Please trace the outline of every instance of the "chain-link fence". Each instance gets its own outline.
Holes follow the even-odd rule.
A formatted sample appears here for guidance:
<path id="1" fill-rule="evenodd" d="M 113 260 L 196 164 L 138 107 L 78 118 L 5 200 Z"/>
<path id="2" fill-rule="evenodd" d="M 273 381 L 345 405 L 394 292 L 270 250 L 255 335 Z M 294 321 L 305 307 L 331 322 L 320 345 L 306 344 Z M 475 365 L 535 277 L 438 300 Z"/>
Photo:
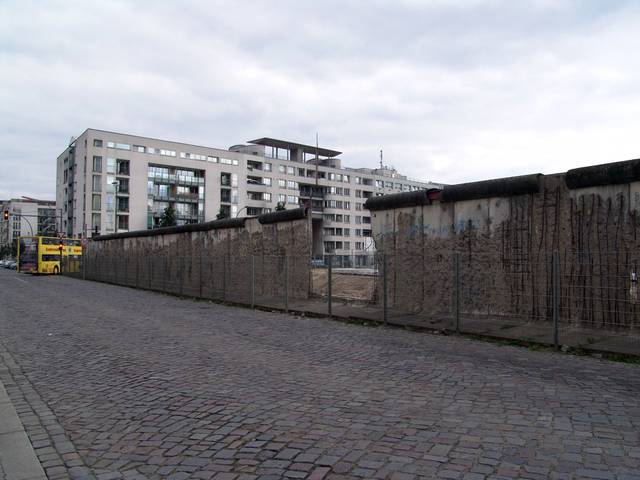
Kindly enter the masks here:
<path id="1" fill-rule="evenodd" d="M 63 262 L 63 273 L 82 278 L 182 295 L 259 307 L 274 308 L 350 319 L 424 328 L 598 351 L 640 354 L 640 312 L 636 261 L 613 253 L 598 257 L 580 252 L 544 252 L 532 258 L 518 253 L 498 254 L 459 252 L 426 252 L 420 260 L 407 253 L 392 255 L 379 253 L 360 260 L 362 267 L 347 266 L 339 257 L 326 256 L 320 261 L 304 256 L 210 256 L 203 253 L 181 256 L 167 254 L 143 256 L 126 254 L 88 256 Z"/>
<path id="2" fill-rule="evenodd" d="M 85 256 L 77 267 L 71 269 L 71 264 L 63 264 L 63 274 L 87 279 L 181 295 L 234 303 L 283 309 L 288 310 L 290 303 L 309 299 L 311 263 L 309 257 L 295 256 L 210 256 L 205 253 L 181 256 L 167 253 L 145 256 L 124 253 L 116 255 L 102 254 Z"/>
<path id="3" fill-rule="evenodd" d="M 424 268 L 416 268 L 415 259 L 401 254 L 378 256 L 381 318 L 388 323 L 487 336 L 497 338 L 589 350 L 640 355 L 640 306 L 638 296 L 637 262 L 613 252 L 596 258 L 590 254 L 572 251 L 560 252 L 544 252 L 532 257 L 518 253 L 450 252 L 446 254 L 433 254 Z"/>

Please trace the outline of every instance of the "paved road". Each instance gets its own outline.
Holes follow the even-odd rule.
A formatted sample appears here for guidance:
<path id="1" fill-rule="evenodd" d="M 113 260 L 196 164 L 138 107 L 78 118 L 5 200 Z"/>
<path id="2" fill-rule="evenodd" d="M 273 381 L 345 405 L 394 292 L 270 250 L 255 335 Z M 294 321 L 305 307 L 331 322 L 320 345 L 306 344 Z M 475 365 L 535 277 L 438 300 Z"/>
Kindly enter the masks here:
<path id="1" fill-rule="evenodd" d="M 640 366 L 497 346 L 465 339 L 366 327 L 223 306 L 63 277 L 29 277 L 0 269 L 0 343 L 3 362 L 10 369 L 2 378 L 49 478 L 126 478 L 306 479 L 529 478 L 556 478 L 640 479 Z"/>

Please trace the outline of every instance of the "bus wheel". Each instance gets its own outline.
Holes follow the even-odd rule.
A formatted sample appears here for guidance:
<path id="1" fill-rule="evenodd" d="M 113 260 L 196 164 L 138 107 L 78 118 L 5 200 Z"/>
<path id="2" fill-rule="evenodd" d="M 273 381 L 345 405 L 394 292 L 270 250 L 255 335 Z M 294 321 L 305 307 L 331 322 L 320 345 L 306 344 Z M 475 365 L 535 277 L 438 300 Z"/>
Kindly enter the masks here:
<path id="1" fill-rule="evenodd" d="M 59 270 L 58 266 L 54 266 L 53 271 L 54 275 L 58 275 L 59 274 Z"/>

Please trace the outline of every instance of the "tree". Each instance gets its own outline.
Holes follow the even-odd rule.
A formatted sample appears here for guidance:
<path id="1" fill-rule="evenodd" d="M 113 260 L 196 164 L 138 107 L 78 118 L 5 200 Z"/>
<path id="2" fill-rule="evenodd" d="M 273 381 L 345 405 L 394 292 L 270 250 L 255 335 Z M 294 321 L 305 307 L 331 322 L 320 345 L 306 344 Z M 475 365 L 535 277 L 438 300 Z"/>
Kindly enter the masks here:
<path id="1" fill-rule="evenodd" d="M 282 211 L 286 209 L 284 203 L 285 202 L 279 202 L 276 204 L 275 211 Z"/>
<path id="2" fill-rule="evenodd" d="M 175 210 L 172 205 L 165 208 L 159 222 L 160 227 L 164 227 L 175 226 L 177 222 L 176 221 L 176 214 Z"/>
<path id="3" fill-rule="evenodd" d="M 216 214 L 216 219 L 223 219 L 228 217 L 228 214 L 226 210 L 221 206 L 217 215 Z"/>

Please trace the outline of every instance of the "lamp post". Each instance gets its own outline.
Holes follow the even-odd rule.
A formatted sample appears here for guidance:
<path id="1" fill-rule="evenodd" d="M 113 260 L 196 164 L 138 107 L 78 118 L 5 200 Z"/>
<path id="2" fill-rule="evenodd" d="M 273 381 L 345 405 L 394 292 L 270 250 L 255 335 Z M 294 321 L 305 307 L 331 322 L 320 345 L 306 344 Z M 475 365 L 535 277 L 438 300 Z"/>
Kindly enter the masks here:
<path id="1" fill-rule="evenodd" d="M 115 181 L 110 184 L 114 186 L 115 191 L 114 196 L 114 233 L 117 233 L 117 196 L 119 185 L 119 181 Z"/>
<path id="2" fill-rule="evenodd" d="M 238 210 L 238 212 L 236 214 L 235 218 L 238 218 L 239 215 L 243 210 L 248 208 L 248 206 L 245 206 Z"/>

